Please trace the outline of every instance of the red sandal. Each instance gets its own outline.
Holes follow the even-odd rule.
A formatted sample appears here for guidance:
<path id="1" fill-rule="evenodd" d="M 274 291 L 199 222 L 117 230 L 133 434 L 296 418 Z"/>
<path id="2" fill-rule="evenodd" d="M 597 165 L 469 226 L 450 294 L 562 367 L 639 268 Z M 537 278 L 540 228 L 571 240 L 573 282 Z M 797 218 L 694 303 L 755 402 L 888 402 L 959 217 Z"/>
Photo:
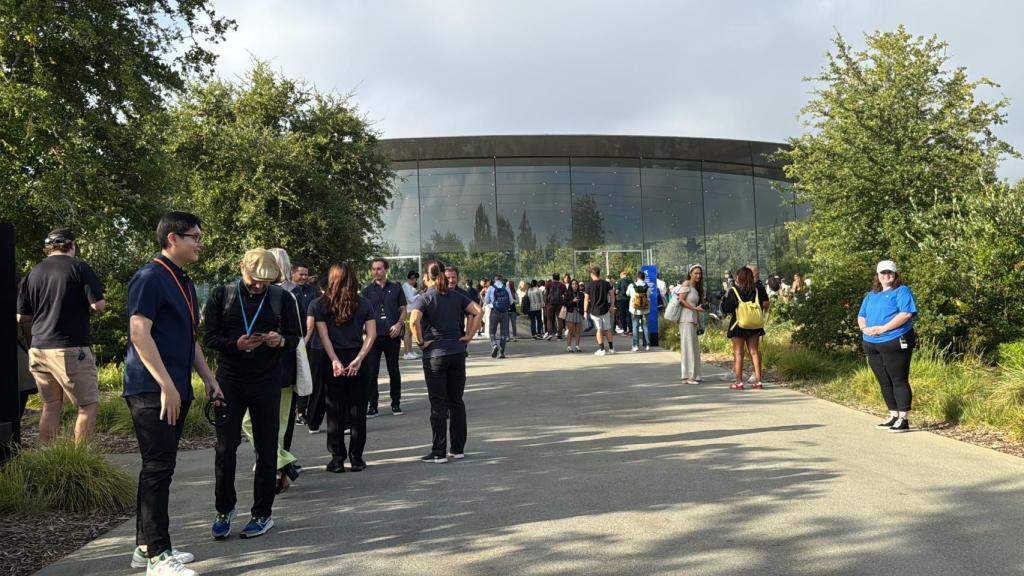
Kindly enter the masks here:
<path id="1" fill-rule="evenodd" d="M 744 384 L 740 383 L 735 383 L 730 385 L 730 388 L 736 390 L 743 390 L 744 388 Z"/>

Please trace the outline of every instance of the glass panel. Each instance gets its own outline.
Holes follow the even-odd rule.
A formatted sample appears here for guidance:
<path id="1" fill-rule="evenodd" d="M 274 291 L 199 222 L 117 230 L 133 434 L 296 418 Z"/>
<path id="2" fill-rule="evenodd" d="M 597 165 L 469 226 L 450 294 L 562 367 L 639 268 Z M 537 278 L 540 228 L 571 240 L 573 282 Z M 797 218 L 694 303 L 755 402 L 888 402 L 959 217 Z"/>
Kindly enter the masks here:
<path id="1" fill-rule="evenodd" d="M 663 160 L 644 160 L 641 169 L 643 188 L 644 239 L 646 247 L 652 250 L 653 263 L 657 264 L 659 272 L 667 281 L 676 282 L 685 277 L 687 267 L 694 263 L 705 263 L 704 243 L 705 239 L 702 177 L 699 162 Z"/>
<path id="2" fill-rule="evenodd" d="M 704 163 L 703 180 L 709 287 L 709 294 L 715 294 L 725 271 L 734 271 L 741 266 L 756 262 L 757 251 L 755 229 L 755 208 L 752 169 L 748 166 L 713 163 Z"/>
<path id="3" fill-rule="evenodd" d="M 515 247 L 515 259 L 513 276 L 519 278 L 549 278 L 554 271 L 569 272 L 571 265 L 571 253 L 569 246 L 571 235 L 571 211 L 570 162 L 568 158 L 516 158 L 496 160 L 496 169 L 498 214 L 497 219 L 499 248 Z"/>
<path id="4" fill-rule="evenodd" d="M 392 205 L 382 213 L 383 231 L 381 235 L 382 245 L 382 254 L 390 256 L 405 255 L 418 255 L 420 251 L 420 220 L 416 162 L 396 162 L 391 166 L 395 171 Z"/>
<path id="5" fill-rule="evenodd" d="M 477 252 L 494 251 L 496 242 L 495 233 L 496 226 L 493 160 L 478 160 L 432 161 L 420 163 L 419 183 L 421 218 L 421 240 L 424 253 Z"/>
<path id="6" fill-rule="evenodd" d="M 757 226 L 758 258 L 762 279 L 766 281 L 769 275 L 779 275 L 783 277 L 789 277 L 798 270 L 796 244 L 791 238 L 785 224 L 795 219 L 795 206 L 792 202 L 791 184 L 781 179 L 781 170 L 778 174 L 770 173 L 762 169 L 755 169 L 754 185 L 755 189 Z"/>
<path id="7" fill-rule="evenodd" d="M 643 245 L 639 159 L 572 158 L 572 165 L 572 237 L 573 247 L 577 249 L 593 249 L 597 248 L 640 249 Z"/>

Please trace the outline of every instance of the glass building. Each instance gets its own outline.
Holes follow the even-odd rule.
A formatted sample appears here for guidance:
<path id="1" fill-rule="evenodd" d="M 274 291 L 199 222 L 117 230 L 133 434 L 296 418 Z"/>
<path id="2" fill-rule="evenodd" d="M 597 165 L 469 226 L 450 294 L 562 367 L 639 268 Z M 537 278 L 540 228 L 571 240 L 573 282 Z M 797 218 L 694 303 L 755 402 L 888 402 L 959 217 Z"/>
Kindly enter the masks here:
<path id="1" fill-rule="evenodd" d="M 437 258 L 460 267 L 464 279 L 489 277 L 499 273 L 513 279 L 547 279 L 555 272 L 586 278 L 589 266 L 598 265 L 604 275 L 617 276 L 621 269 L 637 270 L 641 264 L 655 263 L 667 281 L 682 279 L 689 264 L 702 263 L 711 280 L 744 264 L 757 263 L 763 274 L 792 275 L 799 247 L 790 240 L 785 223 L 806 217 L 806 208 L 795 203 L 781 169 L 767 157 L 784 144 L 716 139 L 618 136 L 479 136 L 381 140 L 380 144 L 396 170 L 393 204 L 385 213 L 381 240 L 397 271 L 416 268 L 421 260 Z"/>

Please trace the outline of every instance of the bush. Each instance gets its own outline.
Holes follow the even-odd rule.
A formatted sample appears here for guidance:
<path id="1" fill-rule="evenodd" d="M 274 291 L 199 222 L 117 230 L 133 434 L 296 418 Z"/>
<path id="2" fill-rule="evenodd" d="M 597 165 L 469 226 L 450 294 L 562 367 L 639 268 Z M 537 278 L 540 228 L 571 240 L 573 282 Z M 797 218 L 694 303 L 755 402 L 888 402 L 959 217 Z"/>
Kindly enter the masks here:
<path id="1" fill-rule="evenodd" d="M 69 439 L 59 439 L 44 447 L 21 451 L 0 471 L 0 512 L 19 513 L 37 513 L 43 511 L 62 511 L 82 513 L 99 512 L 123 513 L 135 509 L 136 482 L 123 470 L 110 464 L 103 455 L 87 444 L 79 446 Z"/>
<path id="2" fill-rule="evenodd" d="M 800 347 L 793 346 L 781 347 L 773 346 L 769 349 L 775 349 L 779 351 L 776 359 L 767 365 L 775 369 L 783 380 L 789 381 L 823 379 L 821 380 L 832 378 L 839 370 L 840 365 L 837 361 L 828 355 Z"/>
<path id="3" fill-rule="evenodd" d="M 997 349 L 997 362 L 1002 365 L 1008 367 L 1024 368 L 1024 339 L 1000 344 Z"/>

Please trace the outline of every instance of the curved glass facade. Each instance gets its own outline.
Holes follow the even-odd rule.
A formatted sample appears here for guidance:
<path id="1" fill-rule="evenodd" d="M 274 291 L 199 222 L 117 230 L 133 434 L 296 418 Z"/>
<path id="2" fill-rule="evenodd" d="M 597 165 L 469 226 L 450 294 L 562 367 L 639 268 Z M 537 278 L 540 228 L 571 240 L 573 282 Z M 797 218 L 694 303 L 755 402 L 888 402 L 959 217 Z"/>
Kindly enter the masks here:
<path id="1" fill-rule="evenodd" d="M 799 248 L 789 238 L 785 224 L 804 216 L 806 209 L 795 204 L 781 170 L 764 159 L 778 144 L 711 140 L 631 137 L 536 137 L 478 137 L 381 141 L 383 149 L 393 159 L 396 176 L 392 207 L 384 213 L 385 226 L 381 235 L 386 255 L 406 261 L 396 263 L 400 270 L 415 267 L 415 258 L 435 258 L 460 266 L 464 278 L 478 279 L 500 273 L 514 279 L 549 278 L 554 271 L 583 277 L 587 267 L 598 264 L 607 275 L 653 262 L 669 281 L 681 278 L 690 263 L 704 263 L 710 278 L 719 278 L 725 270 L 756 262 L 764 274 L 792 275 Z M 665 155 L 670 157 L 650 157 L 645 152 Z"/>

